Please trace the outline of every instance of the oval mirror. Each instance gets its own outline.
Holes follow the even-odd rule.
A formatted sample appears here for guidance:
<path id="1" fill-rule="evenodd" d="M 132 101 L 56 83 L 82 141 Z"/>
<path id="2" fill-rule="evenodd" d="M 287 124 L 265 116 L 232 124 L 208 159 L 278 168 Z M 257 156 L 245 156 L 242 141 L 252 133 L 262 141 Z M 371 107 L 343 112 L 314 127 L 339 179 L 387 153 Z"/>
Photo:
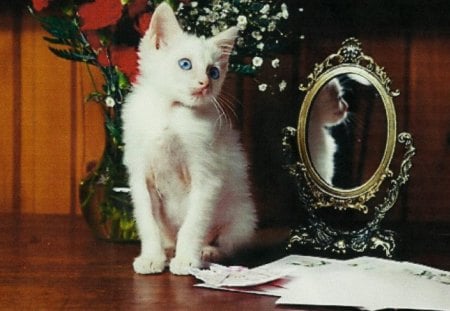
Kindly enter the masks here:
<path id="1" fill-rule="evenodd" d="M 374 175 L 382 160 L 387 139 L 387 118 L 386 111 L 381 95 L 372 82 L 362 75 L 350 72 L 339 74 L 325 81 L 313 98 L 308 113 L 306 121 L 306 141 L 309 159 L 317 175 L 330 186 L 340 189 L 348 189 L 357 188 L 366 183 Z"/>
<path id="2" fill-rule="evenodd" d="M 395 112 L 391 98 L 379 80 L 363 67 L 352 65 L 340 65 L 322 75 L 306 95 L 300 113 L 298 129 L 298 143 L 301 158 L 311 173 L 311 176 L 320 188 L 328 193 L 341 197 L 353 197 L 377 187 L 387 172 L 390 161 L 392 157 L 396 137 Z"/>

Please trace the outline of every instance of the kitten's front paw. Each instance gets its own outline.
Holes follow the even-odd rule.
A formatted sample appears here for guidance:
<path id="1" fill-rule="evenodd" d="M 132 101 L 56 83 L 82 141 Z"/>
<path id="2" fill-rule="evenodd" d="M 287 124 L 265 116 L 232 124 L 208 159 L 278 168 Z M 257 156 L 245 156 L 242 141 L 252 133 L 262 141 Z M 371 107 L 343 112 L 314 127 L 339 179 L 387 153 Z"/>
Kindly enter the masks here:
<path id="1" fill-rule="evenodd" d="M 223 255 L 217 247 L 208 245 L 203 247 L 201 255 L 202 261 L 207 262 L 216 262 L 220 261 L 223 257 Z"/>
<path id="2" fill-rule="evenodd" d="M 163 256 L 151 256 L 153 257 L 145 256 L 141 255 L 141 256 L 135 258 L 134 262 L 133 263 L 133 267 L 135 272 L 141 274 L 154 274 L 163 272 L 165 268 L 166 262 L 166 258 Z"/>
<path id="3" fill-rule="evenodd" d="M 180 275 L 188 275 L 191 268 L 198 268 L 202 265 L 201 264 L 200 260 L 193 258 L 184 257 L 178 256 L 176 256 L 171 260 L 170 265 L 170 270 L 173 274 Z"/>

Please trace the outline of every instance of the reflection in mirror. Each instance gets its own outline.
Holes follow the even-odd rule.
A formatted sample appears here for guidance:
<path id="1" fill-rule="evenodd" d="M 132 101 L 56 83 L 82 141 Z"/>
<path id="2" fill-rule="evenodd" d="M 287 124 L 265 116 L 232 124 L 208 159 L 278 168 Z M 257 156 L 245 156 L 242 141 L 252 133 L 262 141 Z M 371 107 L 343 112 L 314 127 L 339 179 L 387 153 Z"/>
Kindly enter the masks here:
<path id="1" fill-rule="evenodd" d="M 380 164 L 384 153 L 387 139 L 387 119 L 382 98 L 376 89 L 367 79 L 360 75 L 352 73 L 338 75 L 325 83 L 314 98 L 309 111 L 307 125 L 307 145 L 311 163 L 317 173 L 328 185 L 343 189 L 352 189 L 360 186 L 370 179 Z"/>

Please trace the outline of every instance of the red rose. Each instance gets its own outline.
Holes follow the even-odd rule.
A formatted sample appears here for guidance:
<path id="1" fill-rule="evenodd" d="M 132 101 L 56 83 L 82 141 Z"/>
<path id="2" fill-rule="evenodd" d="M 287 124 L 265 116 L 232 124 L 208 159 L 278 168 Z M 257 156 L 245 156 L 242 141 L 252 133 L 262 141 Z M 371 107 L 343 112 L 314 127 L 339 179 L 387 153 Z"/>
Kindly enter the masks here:
<path id="1" fill-rule="evenodd" d="M 112 59 L 114 64 L 117 65 L 120 70 L 129 78 L 130 82 L 135 82 L 138 71 L 138 55 L 136 49 L 133 47 L 118 47 L 112 50 Z"/>
<path id="2" fill-rule="evenodd" d="M 148 0 L 135 0 L 130 4 L 128 6 L 128 13 L 131 18 L 133 18 L 140 14 L 144 12 L 147 6 Z"/>
<path id="3" fill-rule="evenodd" d="M 141 36 L 143 36 L 149 27 L 152 15 L 151 13 L 145 13 L 141 15 L 140 15 L 135 26 L 135 29 L 139 32 Z"/>
<path id="4" fill-rule="evenodd" d="M 134 47 L 118 46 L 114 46 L 110 48 L 111 62 L 113 66 L 117 66 L 121 72 L 125 74 L 132 83 L 135 82 L 136 77 L 138 72 L 138 57 L 136 49 Z M 103 49 L 98 56 L 98 61 L 101 65 L 105 67 L 110 65 L 107 58 L 105 51 Z"/>
<path id="5" fill-rule="evenodd" d="M 33 6 L 36 11 L 40 11 L 46 8 L 49 4 L 49 0 L 32 0 L 32 2 Z"/>
<path id="6" fill-rule="evenodd" d="M 97 0 L 90 3 L 86 3 L 80 6 L 78 13 L 82 21 L 81 31 L 92 30 L 103 28 L 107 26 L 115 24 L 120 18 L 122 14 L 122 5 L 120 0 Z"/>
<path id="7" fill-rule="evenodd" d="M 94 51 L 98 51 L 98 50 L 102 49 L 102 46 L 99 35 L 98 35 L 97 31 L 87 31 L 85 32 L 86 38 L 87 40 Z"/>

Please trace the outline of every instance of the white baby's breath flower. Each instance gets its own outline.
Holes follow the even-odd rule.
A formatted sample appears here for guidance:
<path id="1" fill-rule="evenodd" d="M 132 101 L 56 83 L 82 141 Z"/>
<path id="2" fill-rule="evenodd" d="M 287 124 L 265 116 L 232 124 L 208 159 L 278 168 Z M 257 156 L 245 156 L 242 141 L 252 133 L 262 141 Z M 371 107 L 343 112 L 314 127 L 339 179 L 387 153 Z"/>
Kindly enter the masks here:
<path id="1" fill-rule="evenodd" d="M 214 37 L 215 36 L 218 34 L 219 34 L 220 31 L 218 27 L 214 25 L 211 27 L 211 33 Z"/>
<path id="2" fill-rule="evenodd" d="M 261 10 L 260 11 L 261 14 L 267 14 L 269 12 L 270 8 L 269 4 L 265 4 Z"/>
<path id="3" fill-rule="evenodd" d="M 198 2 L 197 1 L 193 1 L 189 4 L 192 5 L 190 6 L 194 8 L 198 6 Z"/>
<path id="4" fill-rule="evenodd" d="M 111 96 L 107 96 L 105 99 L 105 105 L 110 108 L 113 108 L 115 105 L 115 101 Z"/>
<path id="5" fill-rule="evenodd" d="M 238 15 L 237 22 L 237 26 L 238 26 L 240 30 L 245 30 L 246 27 L 248 22 L 246 16 L 242 15 L 240 15 L 239 17 Z"/>
<path id="6" fill-rule="evenodd" d="M 264 44 L 265 43 L 261 42 L 256 46 L 257 48 L 258 49 L 262 51 L 264 48 Z"/>
<path id="7" fill-rule="evenodd" d="M 260 67 L 263 63 L 263 59 L 261 57 L 257 56 L 255 56 L 254 58 L 253 56 L 252 62 L 253 66 L 258 67 Z"/>
<path id="8" fill-rule="evenodd" d="M 279 89 L 281 93 L 282 92 L 286 89 L 287 84 L 285 80 L 283 80 L 279 83 L 278 87 L 279 85 Z"/>
<path id="9" fill-rule="evenodd" d="M 264 84 L 260 84 L 258 87 L 259 91 L 263 92 L 266 91 L 267 87 L 267 84 L 263 83 Z"/>
<path id="10" fill-rule="evenodd" d="M 103 174 L 101 174 L 97 182 L 98 184 L 102 184 L 103 185 L 107 184 L 108 180 L 108 177 Z"/>
<path id="11" fill-rule="evenodd" d="M 286 4 L 284 2 L 281 6 L 281 12 L 282 16 L 284 19 L 288 19 L 289 15 L 288 9 Z"/>
<path id="12" fill-rule="evenodd" d="M 280 63 L 280 60 L 277 58 L 276 58 L 272 60 L 271 64 L 273 68 L 278 68 Z"/>
<path id="13" fill-rule="evenodd" d="M 271 21 L 268 25 L 268 30 L 269 32 L 273 32 L 276 28 L 276 23 L 273 21 Z"/>
<path id="14" fill-rule="evenodd" d="M 262 40 L 263 38 L 263 37 L 259 31 L 253 31 L 251 35 L 252 35 L 252 37 L 256 39 L 258 41 Z"/>

